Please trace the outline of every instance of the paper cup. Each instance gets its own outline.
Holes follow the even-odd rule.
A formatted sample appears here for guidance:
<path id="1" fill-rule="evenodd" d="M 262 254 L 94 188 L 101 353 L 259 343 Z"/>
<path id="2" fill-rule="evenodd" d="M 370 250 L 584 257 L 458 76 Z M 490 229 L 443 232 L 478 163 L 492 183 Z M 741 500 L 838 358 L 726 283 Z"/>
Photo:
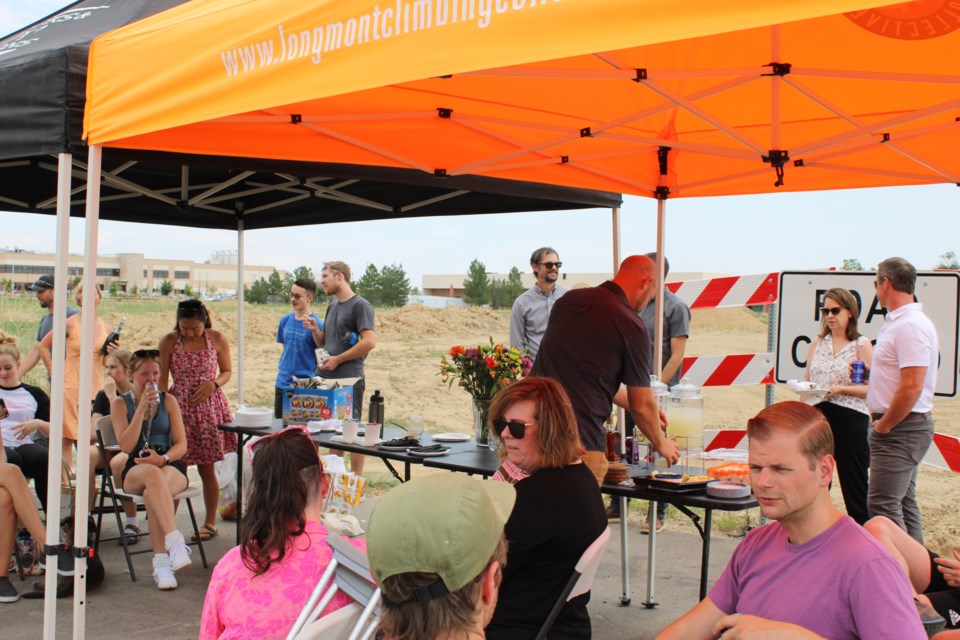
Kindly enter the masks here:
<path id="1" fill-rule="evenodd" d="M 378 443 L 380 430 L 378 424 L 370 423 L 365 424 L 365 434 L 362 443 L 365 446 L 372 446 Z"/>
<path id="2" fill-rule="evenodd" d="M 345 419 L 342 424 L 342 438 L 345 443 L 351 444 L 356 442 L 359 429 L 359 424 L 357 420 L 351 419 Z"/>

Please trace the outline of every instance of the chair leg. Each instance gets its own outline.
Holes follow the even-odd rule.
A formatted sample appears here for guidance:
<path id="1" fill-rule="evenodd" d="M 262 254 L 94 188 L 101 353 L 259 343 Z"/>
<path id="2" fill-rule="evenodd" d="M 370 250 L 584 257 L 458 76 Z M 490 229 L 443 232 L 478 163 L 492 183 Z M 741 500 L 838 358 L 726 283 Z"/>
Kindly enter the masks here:
<path id="1" fill-rule="evenodd" d="M 191 499 L 187 498 L 186 501 L 190 518 L 194 533 L 197 539 L 197 546 L 199 550 L 204 568 L 208 568 L 208 566 L 203 546 L 203 542 L 199 532 L 197 522 L 193 508 Z"/>
<path id="2" fill-rule="evenodd" d="M 13 549 L 17 570 L 17 574 L 21 581 L 26 581 L 26 576 L 25 571 L 23 566 L 23 562 L 17 541 L 15 536 Z"/>

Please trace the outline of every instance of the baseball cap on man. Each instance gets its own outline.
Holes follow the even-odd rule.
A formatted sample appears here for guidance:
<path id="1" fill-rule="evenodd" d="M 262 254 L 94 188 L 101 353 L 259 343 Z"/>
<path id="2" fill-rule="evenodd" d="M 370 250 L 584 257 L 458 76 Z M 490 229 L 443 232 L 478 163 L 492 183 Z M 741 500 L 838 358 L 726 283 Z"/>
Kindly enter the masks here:
<path id="1" fill-rule="evenodd" d="M 383 496 L 371 515 L 367 537 L 367 551 L 371 570 L 378 583 L 394 575 L 418 572 L 439 574 L 441 582 L 418 590 L 414 597 L 420 602 L 456 591 L 469 583 L 483 571 L 497 547 L 516 499 L 515 489 L 510 483 L 476 479 L 462 474 L 437 474 L 414 479 L 395 488 Z"/>
<path id="2" fill-rule="evenodd" d="M 55 288 L 54 281 L 54 277 L 51 273 L 50 274 L 42 275 L 28 288 L 34 292 L 45 290 L 51 290 Z"/>

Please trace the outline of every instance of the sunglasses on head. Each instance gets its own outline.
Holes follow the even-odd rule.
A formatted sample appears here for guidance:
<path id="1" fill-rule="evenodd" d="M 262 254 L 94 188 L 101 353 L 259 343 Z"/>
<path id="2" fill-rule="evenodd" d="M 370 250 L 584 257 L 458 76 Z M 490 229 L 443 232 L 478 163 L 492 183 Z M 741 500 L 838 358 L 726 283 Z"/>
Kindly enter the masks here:
<path id="1" fill-rule="evenodd" d="M 504 429 L 508 429 L 513 439 L 524 439 L 526 428 L 535 424 L 536 423 L 528 423 L 517 420 L 507 420 L 500 418 L 492 421 L 497 434 L 502 434 Z"/>
<path id="2" fill-rule="evenodd" d="M 538 263 L 542 266 L 548 269 L 551 269 L 555 267 L 558 269 L 562 267 L 562 261 L 558 261 L 556 262 L 544 262 Z"/>
<path id="3" fill-rule="evenodd" d="M 141 349 L 133 352 L 132 356 L 135 358 L 156 358 L 160 356 L 160 353 L 158 349 Z"/>
<path id="4" fill-rule="evenodd" d="M 843 307 L 821 307 L 820 310 L 821 315 L 825 317 L 825 316 L 830 315 L 838 316 L 844 309 Z"/>

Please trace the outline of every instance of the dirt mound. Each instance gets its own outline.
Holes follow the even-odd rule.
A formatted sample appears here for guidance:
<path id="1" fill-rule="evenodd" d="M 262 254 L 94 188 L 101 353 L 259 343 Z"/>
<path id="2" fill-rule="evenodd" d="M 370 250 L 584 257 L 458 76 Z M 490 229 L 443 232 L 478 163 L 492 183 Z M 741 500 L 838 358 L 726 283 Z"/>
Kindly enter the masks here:
<path id="1" fill-rule="evenodd" d="M 401 340 L 420 339 L 424 338 L 449 340 L 453 344 L 477 333 L 499 334 L 504 335 L 508 332 L 509 317 L 505 313 L 479 308 L 448 307 L 441 309 L 431 309 L 422 305 L 409 305 L 401 308 L 382 311 L 377 314 L 377 327 L 378 339 Z"/>

